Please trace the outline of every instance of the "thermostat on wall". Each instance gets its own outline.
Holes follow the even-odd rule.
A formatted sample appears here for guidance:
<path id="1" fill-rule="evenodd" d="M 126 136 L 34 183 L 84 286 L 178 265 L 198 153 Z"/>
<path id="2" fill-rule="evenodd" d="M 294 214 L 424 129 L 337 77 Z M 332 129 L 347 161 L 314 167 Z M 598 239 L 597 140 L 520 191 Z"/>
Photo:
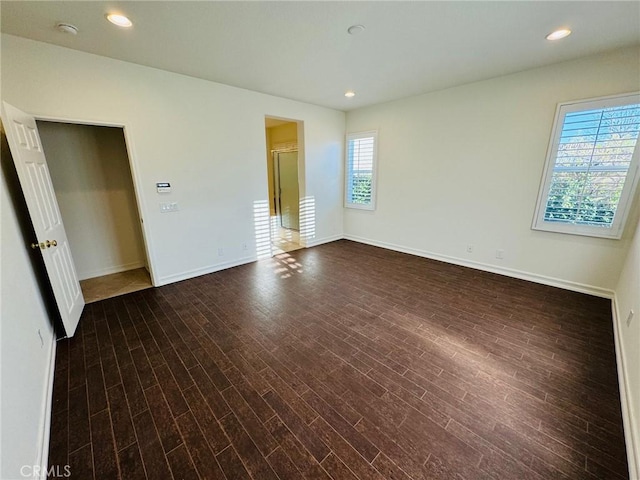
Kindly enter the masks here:
<path id="1" fill-rule="evenodd" d="M 171 187 L 170 183 L 166 182 L 162 183 L 158 183 L 156 184 L 158 193 L 167 193 L 171 192 Z"/>

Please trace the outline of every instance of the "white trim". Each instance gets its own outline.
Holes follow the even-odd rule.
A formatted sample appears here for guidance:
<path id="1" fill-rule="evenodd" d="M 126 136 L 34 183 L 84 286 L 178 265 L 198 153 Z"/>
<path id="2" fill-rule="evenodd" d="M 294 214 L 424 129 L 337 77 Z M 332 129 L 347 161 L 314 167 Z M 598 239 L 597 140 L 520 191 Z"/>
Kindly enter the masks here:
<path id="1" fill-rule="evenodd" d="M 146 266 L 143 261 L 130 262 L 131 263 L 112 266 L 86 272 L 78 272 L 78 276 L 80 280 L 86 280 L 92 278 L 113 274 L 135 269 L 141 268 Z"/>
<path id="2" fill-rule="evenodd" d="M 556 278 L 498 266 L 468 260 L 412 248 L 351 235 L 344 235 L 343 238 L 354 241 L 400 252 L 419 256 L 484 271 L 490 272 L 537 283 L 605 298 L 613 298 L 615 291 L 595 286 L 560 279 Z"/>
<path id="3" fill-rule="evenodd" d="M 265 135 L 265 145 L 267 149 L 267 166 L 270 161 L 273 166 L 273 184 L 274 188 L 273 205 L 275 215 L 273 216 L 269 212 L 269 236 L 270 240 L 273 238 L 274 230 L 274 226 L 271 220 L 274 216 L 279 219 L 277 225 L 280 225 L 280 213 L 278 210 L 279 194 L 278 187 L 275 180 L 279 180 L 279 174 L 276 170 L 278 164 L 274 161 L 273 154 L 276 152 L 288 152 L 295 151 L 298 153 L 297 157 L 298 179 L 298 192 L 299 202 L 306 198 L 307 181 L 306 178 L 305 129 L 305 120 L 295 119 L 267 114 L 264 115 L 265 125 L 264 131 Z M 267 119 L 283 120 L 286 123 L 296 123 L 296 140 L 293 142 L 286 142 L 270 145 L 274 148 L 269 149 L 269 139 L 267 133 L 270 127 L 266 127 L 266 123 Z M 302 232 L 302 228 L 299 228 L 299 244 L 303 247 L 307 248 L 306 237 Z M 269 258 L 274 257 L 273 246 L 270 241 L 269 247 Z M 264 171 L 267 178 L 267 184 L 270 182 L 268 168 Z M 238 265 L 251 262 L 250 261 L 241 261 Z M 300 216 L 299 210 L 299 225 L 303 220 Z M 254 256 L 254 261 L 258 260 L 258 256 Z M 159 285 L 163 285 L 161 277 Z M 236 265 L 231 265 L 225 268 L 229 268 Z M 271 207 L 271 199 L 268 202 Z M 217 271 L 222 269 L 212 271 Z"/>
<path id="4" fill-rule="evenodd" d="M 176 274 L 160 277 L 159 282 L 156 286 L 161 286 L 216 272 L 239 266 L 258 261 L 258 256 L 254 255 L 253 256 L 241 258 L 241 259 L 228 262 L 191 270 Z M 321 244 L 333 242 L 344 238 L 342 234 L 338 234 L 333 236 L 316 239 L 306 245 L 305 248 L 310 248 Z"/>
<path id="5" fill-rule="evenodd" d="M 43 422 L 40 431 L 40 441 L 39 439 L 40 448 L 34 465 L 38 465 L 41 467 L 40 472 L 47 472 L 50 439 L 53 395 L 53 388 L 55 369 L 55 364 L 57 345 L 55 332 L 52 337 L 51 353 L 49 358 L 48 375 L 48 381 L 46 385 L 46 390 L 43 399 Z"/>
<path id="6" fill-rule="evenodd" d="M 343 239 L 345 237 L 341 234 L 336 234 L 338 235 L 335 235 L 318 239 L 314 238 L 313 240 L 307 242 L 305 246 L 307 248 L 309 248 L 328 243 Z"/>
<path id="7" fill-rule="evenodd" d="M 623 94 L 559 103 L 557 105 L 548 147 L 531 228 L 535 230 L 619 240 L 623 233 L 639 179 L 640 147 L 636 144 L 621 195 L 617 207 L 613 222 L 610 228 L 586 225 L 578 225 L 570 223 L 545 221 L 544 217 L 556 160 L 560 139 L 564 125 L 565 118 L 568 113 L 628 105 L 640 102 L 640 92 L 632 92 Z"/>
<path id="8" fill-rule="evenodd" d="M 630 479 L 640 479 L 640 434 L 637 429 L 638 421 L 635 419 L 630 396 L 630 385 L 628 371 L 626 367 L 624 347 L 620 337 L 620 333 L 622 329 L 621 320 L 622 318 L 620 314 L 616 295 L 614 295 L 612 302 L 612 310 L 615 348 L 618 379 L 621 407 L 627 455 L 627 459 Z"/>
<path id="9" fill-rule="evenodd" d="M 126 124 L 121 122 L 115 121 L 111 121 L 89 120 L 85 119 L 69 118 L 47 115 L 32 114 L 36 120 L 52 122 L 59 123 L 64 123 L 81 125 L 92 126 L 100 126 L 120 128 L 125 128 Z"/>
<path id="10" fill-rule="evenodd" d="M 145 204 L 145 199 L 141 192 L 144 192 L 143 184 L 136 159 L 132 130 L 130 126 L 124 125 L 123 130 L 132 179 L 134 187 L 134 195 L 136 200 L 140 223 L 144 250 L 146 255 L 146 267 L 150 275 L 152 283 L 155 287 L 157 279 L 155 272 L 155 267 L 156 263 L 154 253 L 152 237 L 144 220 L 146 212 L 149 211 Z"/>
<path id="11" fill-rule="evenodd" d="M 209 266 L 191 270 L 171 275 L 160 277 L 158 284 L 153 286 L 161 286 L 181 281 L 216 272 L 238 266 L 254 262 L 258 260 L 258 256 L 254 255 L 253 256 L 241 258 L 241 259 L 219 264 Z"/>
<path id="12" fill-rule="evenodd" d="M 347 133 L 345 139 L 345 146 L 344 169 L 345 174 L 344 181 L 344 208 L 355 209 L 369 211 L 375 211 L 376 207 L 377 174 L 378 154 L 378 131 L 375 130 L 361 132 Z M 362 139 L 363 138 L 373 138 L 372 180 L 371 181 L 371 202 L 368 204 L 362 204 L 349 202 L 349 183 L 350 173 L 349 166 L 349 142 L 352 140 Z"/>
<path id="13" fill-rule="evenodd" d="M 155 263 L 154 251 L 152 247 L 152 242 L 150 233 L 144 221 L 144 217 L 147 211 L 145 204 L 144 196 L 141 193 L 143 190 L 138 169 L 133 140 L 130 125 L 125 122 L 115 121 L 106 121 L 91 119 L 68 118 L 56 116 L 36 114 L 32 114 L 36 120 L 63 123 L 76 124 L 90 126 L 100 126 L 122 128 L 131 176 L 134 189 L 134 194 L 138 211 L 144 249 L 147 260 L 146 266 L 149 272 L 153 286 L 157 286 L 157 280 L 154 267 Z"/>

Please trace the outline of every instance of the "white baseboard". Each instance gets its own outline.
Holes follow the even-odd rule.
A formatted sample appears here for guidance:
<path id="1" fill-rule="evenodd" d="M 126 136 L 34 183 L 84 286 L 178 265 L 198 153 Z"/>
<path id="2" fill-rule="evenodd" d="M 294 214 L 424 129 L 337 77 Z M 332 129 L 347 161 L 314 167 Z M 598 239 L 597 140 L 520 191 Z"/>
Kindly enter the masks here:
<path id="1" fill-rule="evenodd" d="M 159 278 L 159 282 L 156 286 L 161 286 L 192 278 L 238 266 L 257 261 L 257 256 L 246 257 L 236 260 L 224 263 L 209 266 L 162 277 Z"/>
<path id="2" fill-rule="evenodd" d="M 250 263 L 258 260 L 258 256 L 254 255 L 229 262 L 205 267 L 167 276 L 160 277 L 158 284 L 154 286 L 161 286 L 215 272 Z M 320 239 L 314 239 L 306 244 L 304 248 L 308 248 L 322 244 L 342 239 L 344 237 L 340 234 L 329 237 L 325 237 Z"/>
<path id="3" fill-rule="evenodd" d="M 131 263 L 112 266 L 86 272 L 78 272 L 79 280 L 84 280 L 97 277 L 118 273 L 139 268 L 146 267 L 145 263 L 141 261 L 131 262 Z"/>
<path id="4" fill-rule="evenodd" d="M 55 369 L 56 348 L 57 346 L 55 332 L 52 337 L 52 343 L 48 369 L 48 381 L 43 399 L 43 422 L 40 431 L 40 447 L 34 465 L 40 465 L 40 472 L 46 472 L 48 467 L 48 459 L 51 429 L 52 406 L 53 398 L 53 388 Z"/>
<path id="5" fill-rule="evenodd" d="M 307 241 L 305 247 L 309 248 L 341 239 L 345 239 L 374 246 L 458 265 L 542 284 L 605 298 L 613 299 L 614 291 L 599 287 L 555 278 L 503 267 L 467 260 L 403 246 L 352 235 L 337 234 L 332 236 Z M 156 286 L 160 286 L 215 272 L 256 261 L 256 255 L 225 263 L 205 267 L 162 277 Z"/>
<path id="6" fill-rule="evenodd" d="M 619 311 L 617 298 L 615 295 L 612 302 L 612 310 L 617 370 L 624 430 L 629 472 L 629 478 L 635 480 L 640 478 L 640 434 L 638 431 L 638 421 L 635 417 L 631 402 L 630 393 L 630 388 L 628 372 L 625 361 L 625 357 L 624 347 L 620 335 L 622 328 L 622 317 Z"/>
<path id="7" fill-rule="evenodd" d="M 335 241 L 343 239 L 345 237 L 341 234 L 337 234 L 339 235 L 335 235 L 327 237 L 320 238 L 318 239 L 314 238 L 307 241 L 305 246 L 308 248 Z"/>
<path id="8" fill-rule="evenodd" d="M 389 243 L 352 235 L 343 235 L 344 239 L 418 256 L 480 270 L 551 286 L 610 299 L 614 297 L 614 291 L 595 286 L 560 279 L 556 278 L 498 266 L 440 254 Z"/>

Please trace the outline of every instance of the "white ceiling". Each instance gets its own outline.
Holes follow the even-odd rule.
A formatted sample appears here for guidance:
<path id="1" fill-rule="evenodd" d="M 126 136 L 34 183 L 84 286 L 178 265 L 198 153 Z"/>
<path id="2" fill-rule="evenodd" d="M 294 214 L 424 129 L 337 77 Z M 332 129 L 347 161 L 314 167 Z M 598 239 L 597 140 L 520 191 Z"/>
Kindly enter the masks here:
<path id="1" fill-rule="evenodd" d="M 121 2 L 87 1 L 3 1 L 1 7 L 1 28 L 3 32 L 226 84 L 341 110 L 347 110 L 554 63 L 625 46 L 640 44 L 640 2 L 595 1 L 413 2 L 392 1 L 324 2 L 289 1 L 285 2 L 137 1 Z M 104 17 L 107 12 L 125 13 L 135 24 L 127 30 L 110 25 Z M 561 26 L 568 26 L 575 32 L 569 37 L 554 43 L 544 40 L 546 34 Z M 59 33 L 54 29 L 57 22 L 73 23 L 80 30 L 77 36 Z M 365 31 L 352 37 L 345 30 L 352 24 L 365 24 Z M 342 94 L 349 88 L 357 92 L 356 98 L 348 99 Z"/>

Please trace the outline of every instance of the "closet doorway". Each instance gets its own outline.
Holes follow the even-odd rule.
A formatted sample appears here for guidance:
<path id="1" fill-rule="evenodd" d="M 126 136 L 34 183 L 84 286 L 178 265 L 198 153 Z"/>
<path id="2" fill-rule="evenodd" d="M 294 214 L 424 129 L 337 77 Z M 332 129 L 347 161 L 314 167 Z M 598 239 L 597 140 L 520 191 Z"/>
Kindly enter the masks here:
<path id="1" fill-rule="evenodd" d="M 296 250 L 302 248 L 300 237 L 300 174 L 298 148 L 298 122 L 267 117 L 265 121 L 267 145 L 267 164 L 270 205 L 270 232 L 272 253 L 275 255 Z"/>
<path id="2" fill-rule="evenodd" d="M 141 222 L 123 128 L 39 120 L 37 124 L 63 222 L 65 226 L 74 263 L 86 303 L 92 302 L 152 287 Z"/>

